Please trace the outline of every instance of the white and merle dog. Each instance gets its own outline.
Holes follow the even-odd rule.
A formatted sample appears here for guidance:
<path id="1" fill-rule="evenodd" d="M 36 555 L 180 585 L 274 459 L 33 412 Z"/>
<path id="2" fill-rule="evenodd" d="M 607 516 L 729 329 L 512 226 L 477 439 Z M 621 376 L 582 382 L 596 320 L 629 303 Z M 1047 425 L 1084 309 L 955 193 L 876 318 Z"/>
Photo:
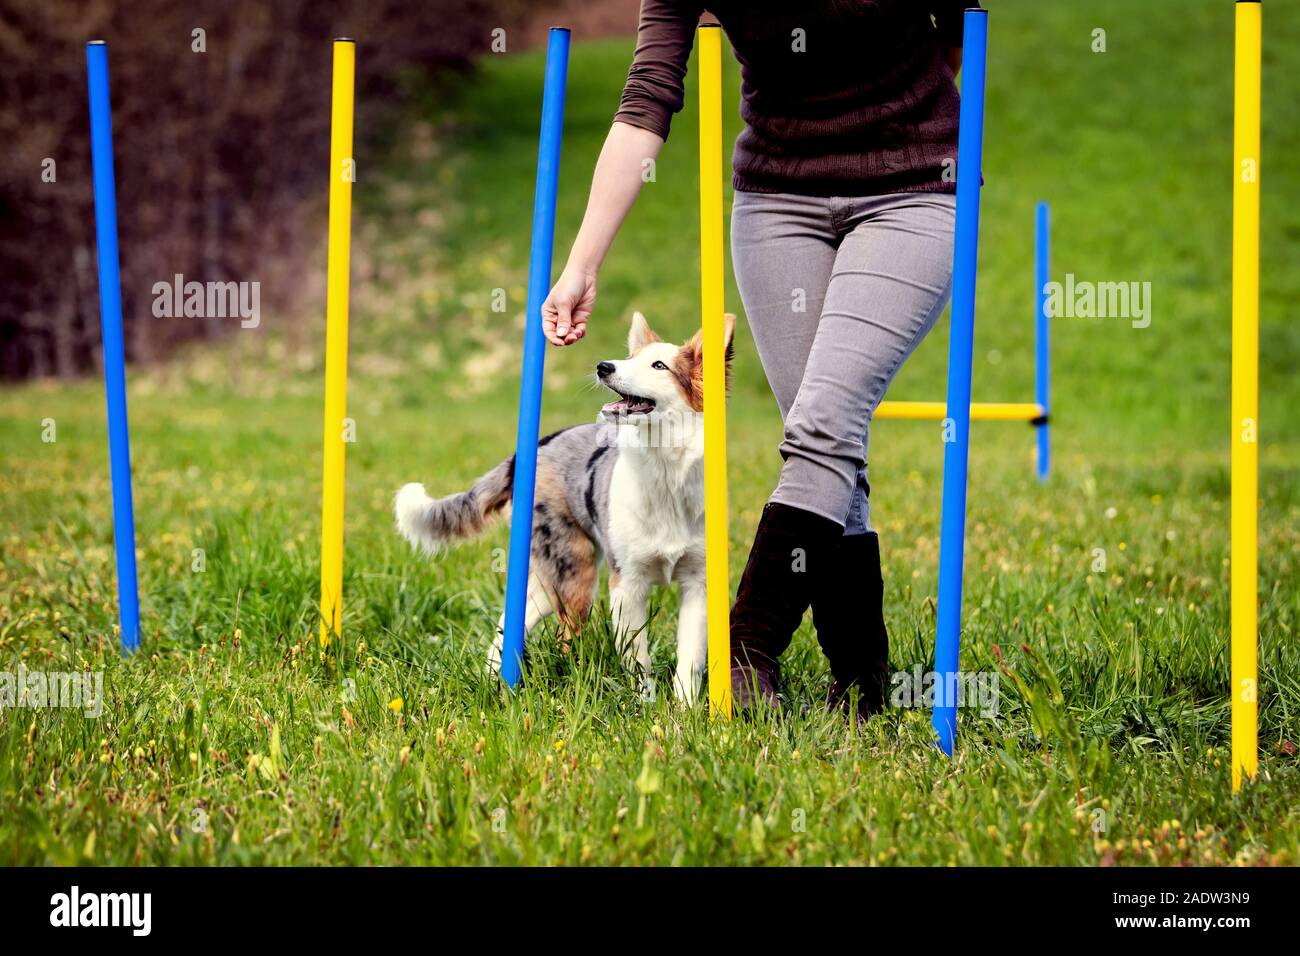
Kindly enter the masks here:
<path id="1" fill-rule="evenodd" d="M 639 312 L 634 314 L 628 341 L 629 358 L 597 363 L 597 380 L 620 397 L 602 407 L 599 423 L 574 426 L 543 438 L 539 443 L 525 632 L 551 614 L 558 613 L 567 636 L 588 616 L 596 595 L 600 560 L 608 560 L 612 622 L 625 662 L 639 673 L 644 695 L 653 695 L 647 635 L 647 597 L 652 586 L 680 583 L 675 694 L 684 704 L 694 704 L 707 661 L 703 467 L 702 334 L 679 346 L 662 342 Z M 433 500 L 420 483 L 407 484 L 395 496 L 396 525 L 405 539 L 431 553 L 448 540 L 478 534 L 491 518 L 510 513 L 515 462 L 512 455 L 477 481 L 468 491 Z M 500 620 L 489 657 L 492 668 L 499 670 L 503 628 Z M 726 367 L 730 370 L 734 316 L 725 317 Z"/>

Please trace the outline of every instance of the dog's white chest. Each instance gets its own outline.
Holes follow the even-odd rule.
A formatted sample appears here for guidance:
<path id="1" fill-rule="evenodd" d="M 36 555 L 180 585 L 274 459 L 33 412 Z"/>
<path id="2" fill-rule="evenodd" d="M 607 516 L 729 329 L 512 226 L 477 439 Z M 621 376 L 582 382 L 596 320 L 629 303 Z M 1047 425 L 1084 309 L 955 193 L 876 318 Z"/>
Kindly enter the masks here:
<path id="1" fill-rule="evenodd" d="M 610 487 L 610 530 L 621 571 L 641 578 L 648 583 L 667 584 L 684 574 L 691 574 L 703 568 L 704 540 L 702 467 L 698 461 L 683 462 L 678 468 L 665 467 L 663 461 L 648 463 L 624 453 L 615 465 Z"/>

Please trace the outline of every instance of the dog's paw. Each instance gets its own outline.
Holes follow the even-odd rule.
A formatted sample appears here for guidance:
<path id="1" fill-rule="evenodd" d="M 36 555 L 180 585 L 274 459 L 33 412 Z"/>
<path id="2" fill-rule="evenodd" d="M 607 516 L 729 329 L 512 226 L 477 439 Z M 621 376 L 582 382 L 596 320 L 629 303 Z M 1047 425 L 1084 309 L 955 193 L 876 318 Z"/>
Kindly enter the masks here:
<path id="1" fill-rule="evenodd" d="M 674 694 L 676 702 L 683 708 L 689 710 L 695 707 L 699 697 L 698 681 L 693 674 L 684 679 L 680 674 L 674 681 Z"/>

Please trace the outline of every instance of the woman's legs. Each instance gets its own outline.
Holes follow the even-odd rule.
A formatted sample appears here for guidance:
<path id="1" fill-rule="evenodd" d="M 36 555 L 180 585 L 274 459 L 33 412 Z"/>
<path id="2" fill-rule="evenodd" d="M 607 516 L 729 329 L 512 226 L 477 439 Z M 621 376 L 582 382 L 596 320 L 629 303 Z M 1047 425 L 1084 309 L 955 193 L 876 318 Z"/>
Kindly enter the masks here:
<path id="1" fill-rule="evenodd" d="M 840 243 L 813 343 L 807 356 L 800 386 L 786 419 L 781 480 L 770 500 L 811 511 L 846 525 L 853 517 L 866 529 L 870 514 L 850 515 L 858 506 L 865 510 L 862 468 L 866 458 L 867 432 L 871 416 L 900 367 L 938 320 L 950 294 L 955 200 L 948 195 L 913 193 L 832 201 L 849 230 Z"/>
<path id="2" fill-rule="evenodd" d="M 735 198 L 732 237 L 735 271 L 762 363 L 786 424 L 782 479 L 762 517 L 732 612 L 733 686 L 742 707 L 757 693 L 772 700 L 779 671 L 776 662 L 811 602 L 818 635 L 833 672 L 832 704 L 856 687 L 860 689 L 859 713 L 875 712 L 882 702 L 888 642 L 881 611 L 882 588 L 878 542 L 869 530 L 865 464 L 867 423 L 894 375 L 939 317 L 949 294 L 954 201 L 949 195 L 907 194 L 849 199 L 741 194 Z"/>
<path id="3" fill-rule="evenodd" d="M 796 397 L 816 332 L 840 239 L 835 226 L 829 200 L 823 198 L 738 192 L 734 199 L 731 237 L 734 269 L 759 356 L 783 421 Z M 827 541 L 842 534 L 839 524 L 795 508 L 769 504 L 764 510 L 739 585 L 731 616 L 733 693 L 741 709 L 758 696 L 774 702 L 779 672 L 777 658 L 786 647 L 810 602 L 807 584 L 824 567 L 808 568 L 808 553 L 819 556 Z"/>
<path id="4" fill-rule="evenodd" d="M 862 375 L 847 387 L 849 406 L 856 388 L 858 408 L 865 402 L 867 423 L 899 368 L 936 322 L 949 296 L 955 202 L 949 197 L 899 197 L 883 207 L 874 201 L 857 205 L 848 216 L 852 230 L 841 246 L 823 313 L 821 330 L 832 340 L 839 335 L 852 343 L 840 358 L 849 360 Z M 827 703 L 866 718 L 883 710 L 888 682 L 888 634 L 883 615 L 883 586 L 879 540 L 875 532 L 861 533 L 870 527 L 865 467 L 855 473 L 844 537 L 837 543 L 827 574 L 816 579 L 811 599 L 814 625 L 833 677 Z M 821 365 L 816 343 L 809 356 L 803 384 L 799 404 L 825 401 L 815 393 L 826 381 L 843 382 L 841 370 Z M 809 417 L 792 414 L 787 421 L 786 444 L 800 443 L 804 456 L 816 452 L 821 436 L 808 430 Z M 858 367 L 858 357 L 875 358 L 875 367 Z M 866 455 L 868 425 L 864 427 L 861 455 Z M 849 462 L 841 460 L 839 467 L 847 474 Z"/>

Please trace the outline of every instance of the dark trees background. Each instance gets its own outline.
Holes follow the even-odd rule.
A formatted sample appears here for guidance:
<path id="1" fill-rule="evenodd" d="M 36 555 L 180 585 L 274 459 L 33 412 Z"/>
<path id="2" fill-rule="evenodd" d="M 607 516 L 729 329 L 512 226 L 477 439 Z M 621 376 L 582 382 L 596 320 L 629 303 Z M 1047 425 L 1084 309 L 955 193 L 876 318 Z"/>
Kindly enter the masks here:
<path id="1" fill-rule="evenodd" d="M 325 254 L 304 227 L 305 217 L 322 215 L 327 192 L 332 37 L 359 37 L 357 143 L 375 134 L 386 108 L 400 101 L 403 77 L 464 68 L 490 46 L 493 28 L 514 23 L 528 5 L 519 0 L 208 0 L 0 0 L 0 325 L 0 380 L 93 371 L 98 361 L 99 327 L 84 43 L 95 38 L 109 42 L 124 310 L 129 360 L 150 362 L 181 341 L 223 334 L 231 320 L 161 319 L 152 316 L 152 285 L 180 273 L 199 281 L 261 281 L 262 310 L 290 309 L 304 261 Z M 205 30 L 206 53 L 194 52 L 193 30 Z M 54 160 L 55 182 L 43 181 L 46 159 Z"/>

